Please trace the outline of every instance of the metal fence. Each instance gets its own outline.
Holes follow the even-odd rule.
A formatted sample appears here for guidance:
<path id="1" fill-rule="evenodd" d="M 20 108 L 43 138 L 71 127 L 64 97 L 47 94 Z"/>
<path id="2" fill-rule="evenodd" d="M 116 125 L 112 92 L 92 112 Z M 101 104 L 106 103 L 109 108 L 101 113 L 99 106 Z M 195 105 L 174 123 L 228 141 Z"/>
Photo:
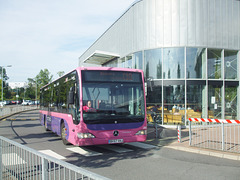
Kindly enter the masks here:
<path id="1" fill-rule="evenodd" d="M 189 144 L 192 146 L 203 148 L 226 151 L 231 152 L 240 153 L 240 121 L 238 120 L 227 120 L 209 119 L 193 118 L 189 118 L 189 137 L 190 139 Z"/>
<path id="2" fill-rule="evenodd" d="M 54 158 L 27 147 L 15 142 L 1 136 L 0 137 L 0 179 L 5 180 L 55 180 L 59 179 L 60 180 L 87 180 L 91 179 L 102 180 L 108 180 L 108 178 L 101 176 L 81 168 L 60 160 Z"/>
<path id="3" fill-rule="evenodd" d="M 12 105 L 8 106 L 5 106 L 0 108 L 0 119 L 6 116 L 10 115 L 23 111 L 29 110 L 33 110 L 39 108 L 36 105 L 30 106 L 13 105 Z"/>

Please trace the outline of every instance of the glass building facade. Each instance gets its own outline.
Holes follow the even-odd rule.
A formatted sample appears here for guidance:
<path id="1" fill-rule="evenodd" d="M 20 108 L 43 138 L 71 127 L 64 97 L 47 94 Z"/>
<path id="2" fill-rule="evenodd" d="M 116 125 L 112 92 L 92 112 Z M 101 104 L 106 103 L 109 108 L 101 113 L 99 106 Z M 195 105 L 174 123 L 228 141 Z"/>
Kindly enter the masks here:
<path id="1" fill-rule="evenodd" d="M 170 48 L 160 48 L 140 51 L 122 58 L 118 58 L 103 65 L 105 66 L 114 67 L 135 68 L 143 70 L 145 75 L 145 81 L 147 85 L 146 97 L 147 101 L 148 121 L 152 122 L 153 120 L 150 115 L 153 108 L 156 112 L 157 116 L 157 122 L 161 124 L 183 124 L 187 125 L 187 119 L 191 117 L 198 118 L 236 119 L 239 119 L 239 106 L 238 102 L 239 92 L 239 51 L 235 50 L 205 48 L 187 47 L 174 47 Z"/>
<path id="2" fill-rule="evenodd" d="M 157 121 L 161 124 L 183 124 L 187 125 L 187 119 L 191 117 L 202 118 L 240 119 L 240 90 L 239 86 L 240 70 L 240 1 L 235 0 L 138 0 L 129 7 L 84 53 L 79 58 L 79 66 L 85 66 L 85 62 L 102 66 L 132 68 L 142 69 L 145 74 L 148 121 L 152 122 L 151 110 L 157 111 Z"/>

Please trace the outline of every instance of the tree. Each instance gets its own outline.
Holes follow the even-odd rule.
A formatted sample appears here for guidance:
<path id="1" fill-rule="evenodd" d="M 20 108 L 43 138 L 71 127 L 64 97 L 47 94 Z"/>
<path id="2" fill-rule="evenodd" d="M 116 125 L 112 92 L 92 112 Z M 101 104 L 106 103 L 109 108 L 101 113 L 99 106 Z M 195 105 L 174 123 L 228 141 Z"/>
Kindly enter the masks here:
<path id="1" fill-rule="evenodd" d="M 9 79 L 9 78 L 6 73 L 6 69 L 1 67 L 0 69 L 0 73 L 2 76 L 2 70 L 3 72 L 3 80 L 5 81 Z M 2 78 L 2 77 L 1 76 L 1 78 Z"/>
<path id="2" fill-rule="evenodd" d="M 60 71 L 56 73 L 58 74 L 59 78 L 60 77 L 64 75 L 66 73 L 64 71 Z"/>
<path id="3" fill-rule="evenodd" d="M 53 77 L 48 70 L 49 69 L 43 69 L 45 70 L 40 70 L 39 74 L 34 78 L 28 78 L 28 87 L 26 91 L 26 97 L 29 97 L 30 99 L 34 99 L 34 98 L 36 95 L 36 93 L 39 98 L 39 92 L 41 87 L 51 82 Z M 38 97 L 37 99 L 39 99 Z"/>
<path id="4" fill-rule="evenodd" d="M 2 101 L 2 83 L 3 85 L 3 97 L 5 97 L 5 94 L 9 92 L 7 91 L 6 90 L 6 86 L 7 88 L 6 84 L 7 86 L 6 82 L 9 78 L 6 73 L 6 69 L 0 66 L 0 73 L 1 77 L 0 84 L 0 90 L 1 94 L 0 92 L 1 95 L 0 96 Z M 3 74 L 3 78 L 2 76 Z M 2 82 L 3 80 L 3 84 Z"/>
<path id="5" fill-rule="evenodd" d="M 49 69 L 43 69 L 45 70 L 40 70 L 39 74 L 34 78 L 35 81 L 38 85 L 39 86 L 41 87 L 51 82 L 53 77 L 48 70 Z"/>

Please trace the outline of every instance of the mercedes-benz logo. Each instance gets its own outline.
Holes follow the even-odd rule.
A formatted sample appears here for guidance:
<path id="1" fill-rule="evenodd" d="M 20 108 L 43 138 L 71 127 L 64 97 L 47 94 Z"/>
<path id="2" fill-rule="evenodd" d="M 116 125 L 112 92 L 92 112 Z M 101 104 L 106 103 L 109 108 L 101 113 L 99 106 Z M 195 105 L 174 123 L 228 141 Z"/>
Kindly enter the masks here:
<path id="1" fill-rule="evenodd" d="M 119 132 L 118 131 L 114 131 L 113 134 L 114 136 L 118 136 L 119 134 Z"/>

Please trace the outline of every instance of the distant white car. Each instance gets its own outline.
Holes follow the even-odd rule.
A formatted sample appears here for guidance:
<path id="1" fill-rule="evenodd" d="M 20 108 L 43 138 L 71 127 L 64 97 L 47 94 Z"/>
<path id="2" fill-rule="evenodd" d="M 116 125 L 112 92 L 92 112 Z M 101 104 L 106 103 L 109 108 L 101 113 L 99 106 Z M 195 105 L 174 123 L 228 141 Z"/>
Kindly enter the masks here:
<path id="1" fill-rule="evenodd" d="M 32 105 L 34 103 L 30 100 L 24 100 L 22 103 L 22 105 Z"/>
<path id="2" fill-rule="evenodd" d="M 0 107 L 2 107 L 6 104 L 4 102 L 0 102 Z"/>

